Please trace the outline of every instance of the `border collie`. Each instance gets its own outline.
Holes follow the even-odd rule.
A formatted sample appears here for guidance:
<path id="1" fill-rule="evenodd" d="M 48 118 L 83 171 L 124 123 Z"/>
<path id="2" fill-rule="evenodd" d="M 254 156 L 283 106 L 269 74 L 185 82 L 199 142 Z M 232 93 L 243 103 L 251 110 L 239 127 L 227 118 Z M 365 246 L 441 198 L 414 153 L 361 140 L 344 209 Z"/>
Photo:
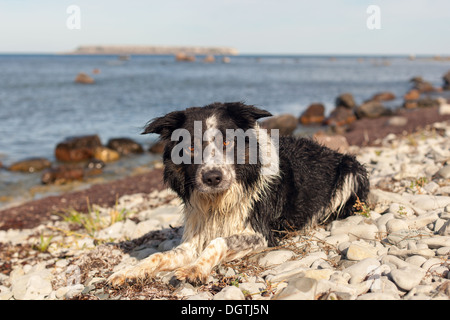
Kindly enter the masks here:
<path id="1" fill-rule="evenodd" d="M 297 230 L 333 219 L 345 217 L 352 213 L 356 200 L 365 201 L 369 190 L 369 183 L 366 170 L 353 156 L 339 153 L 306 138 L 279 137 L 275 134 L 270 135 L 258 125 L 257 120 L 272 115 L 267 111 L 238 102 L 234 103 L 215 103 L 202 107 L 194 107 L 181 111 L 175 111 L 149 122 L 142 134 L 157 133 L 165 143 L 164 157 L 164 182 L 177 193 L 184 205 L 184 230 L 182 243 L 172 250 L 153 254 L 135 265 L 115 273 L 108 280 L 114 286 L 120 286 L 128 281 L 141 280 L 154 276 L 157 272 L 175 270 L 175 278 L 193 283 L 205 282 L 214 267 L 222 262 L 243 257 L 253 251 L 276 245 L 283 230 Z"/>

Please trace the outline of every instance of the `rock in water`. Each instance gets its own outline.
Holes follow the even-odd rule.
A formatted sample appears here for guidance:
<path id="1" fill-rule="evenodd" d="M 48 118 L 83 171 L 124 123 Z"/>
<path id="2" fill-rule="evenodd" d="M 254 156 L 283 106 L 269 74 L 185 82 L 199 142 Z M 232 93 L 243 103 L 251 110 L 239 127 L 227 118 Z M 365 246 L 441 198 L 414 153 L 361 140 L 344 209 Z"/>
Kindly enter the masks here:
<path id="1" fill-rule="evenodd" d="M 353 123 L 355 120 L 356 122 L 356 117 L 354 114 L 353 110 L 347 108 L 342 106 L 338 106 L 340 107 L 336 107 L 330 114 L 329 117 L 325 120 L 325 124 L 333 126 L 342 126 Z"/>
<path id="2" fill-rule="evenodd" d="M 76 76 L 75 81 L 76 83 L 87 84 L 93 84 L 95 82 L 93 78 L 88 75 L 84 73 L 80 73 Z"/>
<path id="3" fill-rule="evenodd" d="M 325 109 L 324 105 L 320 103 L 314 103 L 309 106 L 302 114 L 299 119 L 300 123 L 304 125 L 319 124 L 320 124 L 324 121 L 325 117 L 324 115 Z"/>
<path id="4" fill-rule="evenodd" d="M 364 118 L 377 118 L 384 115 L 388 115 L 392 113 L 380 102 L 378 101 L 370 101 L 362 104 L 361 106 L 357 107 L 355 111 L 356 115 L 359 119 Z"/>
<path id="5" fill-rule="evenodd" d="M 70 137 L 63 141 L 57 144 L 55 151 L 55 156 L 58 161 L 72 162 L 84 161 L 94 157 L 95 149 L 102 146 L 100 139 L 97 135 L 89 135 L 83 136 Z"/>
<path id="6" fill-rule="evenodd" d="M 139 154 L 144 152 L 144 151 L 141 145 L 133 140 L 128 138 L 113 138 L 108 141 L 107 146 L 109 148 L 116 151 L 122 155 L 135 154 Z"/>
<path id="7" fill-rule="evenodd" d="M 279 129 L 279 135 L 282 136 L 291 135 L 297 127 L 298 121 L 293 115 L 288 114 L 284 114 L 284 115 L 275 116 L 268 119 L 262 122 L 261 123 L 261 127 L 265 129 Z"/>
<path id="8" fill-rule="evenodd" d="M 29 158 L 13 163 L 9 168 L 10 171 L 21 172 L 27 172 L 31 173 L 43 170 L 44 169 L 51 167 L 51 163 L 48 159 L 42 158 Z"/>
<path id="9" fill-rule="evenodd" d="M 443 87 L 443 90 L 450 90 L 450 71 L 448 71 L 445 75 L 444 73 L 443 79 L 444 83 Z"/>
<path id="10" fill-rule="evenodd" d="M 371 99 L 371 100 L 380 101 L 388 101 L 393 100 L 397 97 L 391 92 L 382 92 L 375 94 Z"/>
<path id="11" fill-rule="evenodd" d="M 120 154 L 116 151 L 108 148 L 106 147 L 101 146 L 96 148 L 95 149 L 94 154 L 94 158 L 98 160 L 102 161 L 106 163 L 116 161 L 120 158 Z"/>
<path id="12" fill-rule="evenodd" d="M 70 165 L 63 165 L 58 167 L 49 169 L 42 174 L 41 181 L 42 184 L 64 184 L 70 182 L 79 180 L 83 180 L 85 172 L 83 168 L 78 167 Z"/>
<path id="13" fill-rule="evenodd" d="M 349 109 L 353 109 L 356 107 L 356 103 L 355 102 L 352 94 L 348 93 L 343 93 L 336 98 L 335 102 L 335 106 L 338 107 L 343 107 Z"/>

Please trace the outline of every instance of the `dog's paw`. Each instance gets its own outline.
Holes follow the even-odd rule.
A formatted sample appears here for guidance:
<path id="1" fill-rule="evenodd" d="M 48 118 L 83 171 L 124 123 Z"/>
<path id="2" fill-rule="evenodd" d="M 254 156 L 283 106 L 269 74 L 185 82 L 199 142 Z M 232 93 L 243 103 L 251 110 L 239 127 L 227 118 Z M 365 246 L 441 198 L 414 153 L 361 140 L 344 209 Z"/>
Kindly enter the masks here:
<path id="1" fill-rule="evenodd" d="M 158 270 L 160 259 L 159 255 L 154 255 L 145 259 L 136 265 L 124 269 L 114 273 L 108 278 L 108 282 L 110 286 L 115 287 L 120 287 L 125 285 L 143 281 L 153 276 Z"/>
<path id="2" fill-rule="evenodd" d="M 107 282 L 110 286 L 114 288 L 123 287 L 127 282 L 127 278 L 125 273 L 121 272 L 117 272 L 113 274 L 108 278 Z"/>
<path id="3" fill-rule="evenodd" d="M 204 271 L 199 267 L 195 265 L 189 265 L 189 266 L 178 268 L 175 272 L 175 276 L 178 280 L 182 281 L 186 281 L 192 284 L 198 285 L 206 282 L 209 275 L 209 272 Z"/>

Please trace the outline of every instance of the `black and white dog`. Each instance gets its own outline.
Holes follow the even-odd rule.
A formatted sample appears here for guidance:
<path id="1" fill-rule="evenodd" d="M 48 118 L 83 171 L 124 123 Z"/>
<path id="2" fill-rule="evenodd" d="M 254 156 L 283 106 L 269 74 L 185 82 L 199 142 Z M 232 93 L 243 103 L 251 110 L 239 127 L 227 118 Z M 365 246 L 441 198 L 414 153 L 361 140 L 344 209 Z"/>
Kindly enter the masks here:
<path id="1" fill-rule="evenodd" d="M 136 265 L 112 275 L 109 280 L 113 286 L 124 284 L 128 280 L 142 280 L 160 271 L 175 270 L 175 275 L 178 279 L 196 283 L 205 281 L 214 267 L 224 261 L 240 258 L 253 251 L 276 245 L 280 231 L 298 229 L 350 214 L 357 199 L 365 200 L 370 189 L 366 169 L 352 156 L 339 153 L 308 139 L 270 135 L 258 125 L 257 120 L 261 118 L 271 116 L 270 112 L 240 103 L 215 103 L 204 107 L 194 107 L 169 113 L 148 123 L 143 133 L 157 133 L 165 141 L 164 162 L 164 180 L 180 197 L 184 206 L 184 231 L 182 244 L 172 250 L 151 255 Z"/>

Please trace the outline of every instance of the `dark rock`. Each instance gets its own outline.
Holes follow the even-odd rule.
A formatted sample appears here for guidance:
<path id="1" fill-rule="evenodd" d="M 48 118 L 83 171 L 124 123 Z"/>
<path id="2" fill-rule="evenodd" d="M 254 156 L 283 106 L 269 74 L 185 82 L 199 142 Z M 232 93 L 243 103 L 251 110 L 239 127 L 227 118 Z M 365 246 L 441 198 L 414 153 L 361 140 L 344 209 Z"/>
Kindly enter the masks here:
<path id="1" fill-rule="evenodd" d="M 70 137 L 62 142 L 58 143 L 55 149 L 55 156 L 57 160 L 67 162 L 76 162 L 88 160 L 94 157 L 95 152 L 96 148 L 102 146 L 100 139 L 97 135 L 90 135 L 84 136 Z"/>
<path id="2" fill-rule="evenodd" d="M 128 138 L 113 138 L 113 139 L 108 140 L 107 147 L 118 152 L 122 155 L 135 154 L 139 154 L 144 152 L 144 151 L 141 145 L 133 140 Z"/>
<path id="3" fill-rule="evenodd" d="M 43 174 L 40 181 L 44 184 L 63 184 L 78 180 L 83 180 L 84 176 L 84 169 L 80 167 L 68 165 L 64 165 L 46 170 Z"/>
<path id="4" fill-rule="evenodd" d="M 344 107 L 348 109 L 352 109 L 356 107 L 356 103 L 355 102 L 352 94 L 348 93 L 343 93 L 336 98 L 335 102 L 335 106 L 338 107 Z"/>
<path id="5" fill-rule="evenodd" d="M 397 97 L 391 92 L 382 92 L 374 95 L 370 100 L 375 101 L 390 101 L 395 99 Z"/>
<path id="6" fill-rule="evenodd" d="M 333 110 L 325 121 L 325 124 L 332 126 L 342 126 L 350 124 L 356 121 L 356 117 L 353 111 L 353 110 L 347 108 L 342 106 L 338 107 L 337 107 Z"/>
<path id="7" fill-rule="evenodd" d="M 426 81 L 421 77 L 415 77 L 409 80 L 413 83 L 413 88 L 417 90 L 422 93 L 425 92 L 432 92 L 436 91 L 432 84 Z"/>
<path id="8" fill-rule="evenodd" d="M 10 171 L 31 173 L 43 170 L 44 169 L 51 167 L 51 163 L 48 159 L 42 158 L 29 158 L 13 163 L 9 168 Z"/>
<path id="9" fill-rule="evenodd" d="M 450 71 L 448 71 L 445 75 L 444 73 L 443 79 L 444 83 L 443 87 L 443 90 L 450 90 Z"/>
<path id="10" fill-rule="evenodd" d="M 325 108 L 323 104 L 319 103 L 314 103 L 309 106 L 301 115 L 299 119 L 299 122 L 304 125 L 316 124 L 320 124 L 324 121 L 325 117 L 324 112 L 325 112 Z"/>
<path id="11" fill-rule="evenodd" d="M 149 152 L 157 154 L 162 154 L 164 151 L 165 143 L 162 141 L 160 140 L 150 146 L 149 151 Z"/>
<path id="12" fill-rule="evenodd" d="M 377 101 L 369 101 L 364 103 L 360 106 L 356 108 L 355 113 L 357 117 L 357 118 L 361 119 L 362 118 L 377 118 L 381 116 L 388 115 L 392 114 L 391 110 L 387 109 L 381 102 Z"/>
<path id="13" fill-rule="evenodd" d="M 284 115 L 274 116 L 262 122 L 261 123 L 261 128 L 270 130 L 273 129 L 277 129 L 279 130 L 279 134 L 280 136 L 284 136 L 291 135 L 297 127 L 298 121 L 296 117 L 290 114 L 282 114 Z"/>

